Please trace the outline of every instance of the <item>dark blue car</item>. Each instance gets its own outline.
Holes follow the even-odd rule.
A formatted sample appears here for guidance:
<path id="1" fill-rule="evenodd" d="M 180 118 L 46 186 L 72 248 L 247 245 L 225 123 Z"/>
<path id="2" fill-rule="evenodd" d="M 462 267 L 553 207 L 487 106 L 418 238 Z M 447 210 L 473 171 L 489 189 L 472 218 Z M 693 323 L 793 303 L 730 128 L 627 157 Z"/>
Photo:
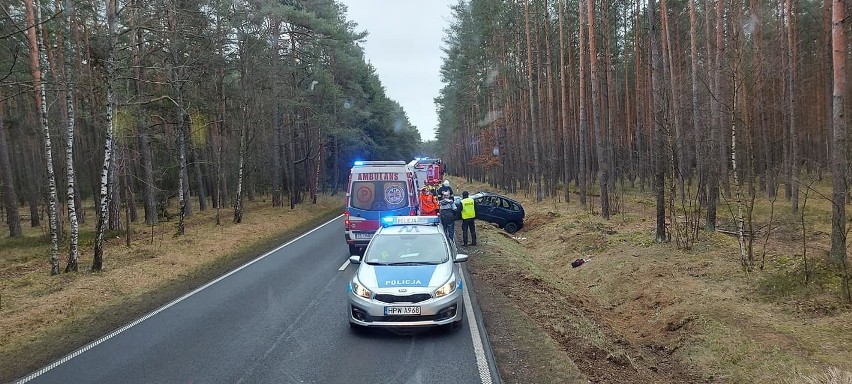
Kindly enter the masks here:
<path id="1" fill-rule="evenodd" d="M 475 202 L 476 219 L 492 223 L 509 233 L 514 233 L 523 227 L 525 213 L 521 204 L 514 200 L 504 196 L 488 192 L 479 192 L 470 196 Z"/>

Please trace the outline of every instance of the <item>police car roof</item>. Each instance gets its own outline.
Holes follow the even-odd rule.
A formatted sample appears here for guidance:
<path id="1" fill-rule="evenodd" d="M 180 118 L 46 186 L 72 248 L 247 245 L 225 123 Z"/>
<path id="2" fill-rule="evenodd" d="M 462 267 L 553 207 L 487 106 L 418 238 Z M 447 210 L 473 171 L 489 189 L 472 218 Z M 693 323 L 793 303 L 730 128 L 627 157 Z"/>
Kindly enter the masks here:
<path id="1" fill-rule="evenodd" d="M 417 235 L 440 234 L 442 230 L 442 226 L 432 225 L 395 225 L 391 226 L 380 228 L 379 233 L 384 234 L 394 234 Z"/>

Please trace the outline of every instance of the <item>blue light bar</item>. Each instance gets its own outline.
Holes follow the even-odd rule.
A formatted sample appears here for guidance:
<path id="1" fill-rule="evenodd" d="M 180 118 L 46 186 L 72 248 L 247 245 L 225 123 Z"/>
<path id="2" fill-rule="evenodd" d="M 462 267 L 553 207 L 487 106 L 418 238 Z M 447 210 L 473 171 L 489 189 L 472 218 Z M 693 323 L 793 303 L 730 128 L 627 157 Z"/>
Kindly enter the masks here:
<path id="1" fill-rule="evenodd" d="M 386 227 L 396 225 L 436 225 L 440 223 L 440 218 L 437 216 L 387 216 L 382 218 L 382 225 Z"/>
<path id="2" fill-rule="evenodd" d="M 356 161 L 352 164 L 354 164 L 354 166 L 363 166 L 364 164 L 364 162 L 362 161 Z"/>

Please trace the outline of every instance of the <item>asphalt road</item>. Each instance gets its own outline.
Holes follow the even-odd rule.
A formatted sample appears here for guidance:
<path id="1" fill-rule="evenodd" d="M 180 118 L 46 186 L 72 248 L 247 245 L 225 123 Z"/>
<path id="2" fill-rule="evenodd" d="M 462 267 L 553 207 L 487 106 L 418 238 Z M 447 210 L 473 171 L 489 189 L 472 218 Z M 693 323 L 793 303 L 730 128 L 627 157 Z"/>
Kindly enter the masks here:
<path id="1" fill-rule="evenodd" d="M 21 380 L 34 383 L 404 383 L 491 383 L 496 377 L 488 348 L 480 337 L 484 332 L 470 316 L 461 330 L 451 333 L 442 329 L 412 332 L 376 331 L 357 333 L 350 330 L 347 319 L 346 287 L 356 268 L 351 265 L 341 270 L 348 258 L 348 249 L 343 239 L 342 218 L 337 218 L 270 253 L 143 317 Z"/>

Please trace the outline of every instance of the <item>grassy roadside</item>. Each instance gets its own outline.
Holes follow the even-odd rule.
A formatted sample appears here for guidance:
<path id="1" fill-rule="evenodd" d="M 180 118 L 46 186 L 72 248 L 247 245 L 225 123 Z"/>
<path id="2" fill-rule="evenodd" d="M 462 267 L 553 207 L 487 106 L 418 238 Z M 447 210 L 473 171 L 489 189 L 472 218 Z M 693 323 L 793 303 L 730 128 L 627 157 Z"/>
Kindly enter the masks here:
<path id="1" fill-rule="evenodd" d="M 50 277 L 47 262 L 49 244 L 38 228 L 29 231 L 24 239 L 0 238 L 0 249 L 4 250 L 0 257 L 4 262 L 0 267 L 0 362 L 0 382 L 5 382 L 21 376 L 150 311 L 268 250 L 342 213 L 340 198 L 321 196 L 317 205 L 305 204 L 294 209 L 269 207 L 267 202 L 259 201 L 248 204 L 243 223 L 236 225 L 231 223 L 228 210 L 223 210 L 222 226 L 215 225 L 215 211 L 197 212 L 187 219 L 187 235 L 174 237 L 175 222 L 166 222 L 156 227 L 139 228 L 134 231 L 131 247 L 125 247 L 123 238 L 110 237 L 106 246 L 105 271 L 96 275 L 88 271 L 91 261 L 91 233 L 84 232 L 81 237 L 81 271 Z"/>
<path id="2" fill-rule="evenodd" d="M 776 221 L 767 248 L 766 269 L 747 274 L 740 269 L 737 239 L 724 234 L 703 232 L 694 250 L 688 252 L 677 250 L 674 244 L 653 244 L 653 197 L 636 192 L 623 198 L 622 212 L 607 221 L 585 211 L 575 202 L 568 204 L 547 201 L 537 204 L 523 195 L 516 195 L 527 211 L 527 227 L 512 238 L 482 222 L 479 226 L 484 245 L 471 250 L 470 270 L 480 288 L 485 281 L 497 292 L 479 299 L 482 307 L 507 308 L 501 316 L 483 311 L 490 340 L 510 339 L 512 327 L 533 328 L 560 348 L 586 377 L 593 382 L 829 382 L 828 377 L 852 377 L 852 312 L 837 295 L 837 276 L 818 268 L 807 287 L 802 284 L 802 231 L 797 216 L 789 214 L 789 206 L 779 200 L 775 209 Z M 533 348 L 536 339 L 526 336 L 507 349 L 494 348 L 502 374 L 506 365 L 525 367 L 518 376 L 507 375 L 507 382 L 549 382 L 534 373 L 553 369 L 547 354 Z M 805 235 L 811 266 L 824 260 L 831 207 L 825 202 L 810 200 L 807 206 Z M 486 185 L 455 180 L 455 190 L 494 190 Z M 761 202 L 756 210 L 760 221 L 769 212 L 768 202 Z M 576 258 L 591 258 L 591 262 L 574 269 L 569 263 Z M 513 312 L 521 312 L 522 316 L 512 319 Z"/>
<path id="3" fill-rule="evenodd" d="M 487 257 L 484 248 L 489 248 L 483 240 L 483 249 L 466 249 L 471 257 L 469 266 L 481 312 L 485 321 L 491 347 L 497 361 L 497 367 L 503 383 L 588 383 L 588 381 L 561 346 L 540 329 L 532 318 L 514 304 L 511 299 L 505 296 L 494 282 L 488 279 L 492 275 L 482 272 L 487 268 L 483 264 L 482 258 Z M 492 234 L 483 234 L 482 238 L 491 238 Z M 542 366 L 541 362 L 547 362 L 546 366 Z"/>

